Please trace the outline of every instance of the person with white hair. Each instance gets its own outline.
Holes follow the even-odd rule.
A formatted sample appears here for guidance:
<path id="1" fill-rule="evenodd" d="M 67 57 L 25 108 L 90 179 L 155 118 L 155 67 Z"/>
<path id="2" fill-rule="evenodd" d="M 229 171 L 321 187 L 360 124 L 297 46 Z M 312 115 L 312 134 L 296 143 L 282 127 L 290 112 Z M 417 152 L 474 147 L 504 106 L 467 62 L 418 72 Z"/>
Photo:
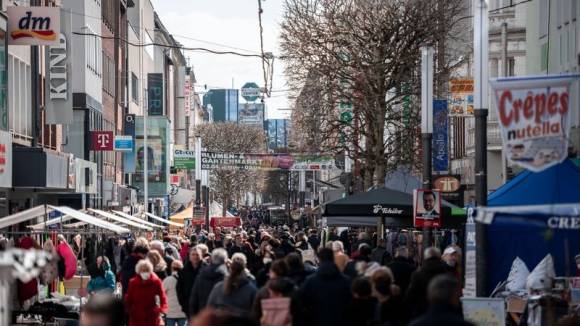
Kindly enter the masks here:
<path id="1" fill-rule="evenodd" d="M 224 280 L 217 283 L 213 288 L 208 299 L 208 306 L 230 310 L 238 313 L 245 314 L 249 313 L 252 306 L 257 289 L 253 282 L 245 275 L 247 259 L 243 253 L 235 253 L 229 267 L 229 274 Z"/>
<path id="2" fill-rule="evenodd" d="M 338 240 L 332 242 L 331 248 L 334 254 L 334 261 L 338 268 L 343 273 L 347 265 L 350 260 L 348 256 L 344 252 L 344 246 L 342 242 Z"/>
<path id="3" fill-rule="evenodd" d="M 129 318 L 129 326 L 159 326 L 163 324 L 161 314 L 167 312 L 167 298 L 163 286 L 162 281 L 157 277 L 153 271 L 153 266 L 149 260 L 143 259 L 138 262 L 135 267 L 136 276 L 130 279 L 127 292 L 125 296 L 125 303 Z"/>
<path id="4" fill-rule="evenodd" d="M 190 296 L 188 312 L 190 316 L 196 315 L 200 311 L 206 307 L 208 299 L 213 288 L 217 283 L 221 281 L 227 276 L 228 272 L 226 265 L 225 265 L 228 258 L 228 254 L 226 250 L 222 248 L 217 248 L 212 251 L 211 260 L 211 264 L 202 268 L 196 279 Z"/>

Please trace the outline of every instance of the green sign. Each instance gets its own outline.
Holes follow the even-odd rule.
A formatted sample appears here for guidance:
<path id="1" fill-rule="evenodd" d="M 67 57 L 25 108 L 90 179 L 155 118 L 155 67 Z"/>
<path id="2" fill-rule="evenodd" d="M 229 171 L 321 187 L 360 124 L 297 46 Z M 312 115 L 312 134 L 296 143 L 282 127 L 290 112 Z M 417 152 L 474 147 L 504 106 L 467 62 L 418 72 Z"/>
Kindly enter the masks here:
<path id="1" fill-rule="evenodd" d="M 247 82 L 249 83 L 244 84 L 241 89 L 241 94 L 244 99 L 249 102 L 253 102 L 257 100 L 260 96 L 260 89 L 258 85 L 256 83 L 252 82 Z"/>
<path id="2" fill-rule="evenodd" d="M 174 168 L 176 169 L 187 170 L 191 170 L 195 169 L 195 152 L 193 151 L 176 149 L 175 151 L 174 149 Z"/>

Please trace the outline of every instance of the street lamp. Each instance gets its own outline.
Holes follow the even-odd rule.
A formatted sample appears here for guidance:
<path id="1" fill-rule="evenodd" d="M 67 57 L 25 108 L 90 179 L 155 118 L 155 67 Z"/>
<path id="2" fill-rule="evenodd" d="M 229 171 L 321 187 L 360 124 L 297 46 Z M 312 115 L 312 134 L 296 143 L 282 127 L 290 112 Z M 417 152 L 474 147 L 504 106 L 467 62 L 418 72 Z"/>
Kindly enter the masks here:
<path id="1" fill-rule="evenodd" d="M 432 176 L 431 167 L 432 157 L 431 159 L 432 147 L 433 119 L 433 61 L 434 49 L 430 46 L 423 46 L 421 49 L 421 73 L 421 127 L 423 151 L 423 188 L 430 189 Z"/>
<path id="2" fill-rule="evenodd" d="M 489 44 L 488 37 L 489 31 L 488 4 L 486 0 L 473 0 L 474 16 L 474 91 L 475 139 L 475 180 L 476 202 L 477 206 L 485 206 L 487 203 L 487 127 L 488 105 L 488 75 L 489 63 L 488 52 Z M 476 227 L 476 288 L 477 296 L 484 296 L 486 284 L 485 276 L 486 272 L 486 259 L 485 255 L 486 239 L 485 228 L 483 224 L 477 222 Z"/>

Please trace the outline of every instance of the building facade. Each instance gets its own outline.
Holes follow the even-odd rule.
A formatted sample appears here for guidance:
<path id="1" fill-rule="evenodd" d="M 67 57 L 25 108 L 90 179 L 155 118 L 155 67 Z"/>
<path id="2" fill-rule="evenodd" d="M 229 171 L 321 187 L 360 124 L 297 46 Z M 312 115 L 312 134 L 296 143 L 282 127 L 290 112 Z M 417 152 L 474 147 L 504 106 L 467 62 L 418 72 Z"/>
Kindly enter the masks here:
<path id="1" fill-rule="evenodd" d="M 211 106 L 213 121 L 216 122 L 238 122 L 239 91 L 236 89 L 210 89 L 203 97 L 203 105 L 207 107 Z"/>

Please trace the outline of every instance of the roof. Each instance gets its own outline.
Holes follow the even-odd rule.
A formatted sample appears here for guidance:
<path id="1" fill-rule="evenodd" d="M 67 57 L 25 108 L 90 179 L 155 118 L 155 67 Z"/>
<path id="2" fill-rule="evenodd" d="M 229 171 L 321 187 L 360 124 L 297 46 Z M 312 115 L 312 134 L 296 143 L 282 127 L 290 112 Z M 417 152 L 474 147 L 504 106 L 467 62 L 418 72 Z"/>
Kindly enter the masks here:
<path id="1" fill-rule="evenodd" d="M 553 166 L 543 171 L 535 173 L 527 170 L 519 174 L 513 179 L 499 188 L 488 197 L 488 206 L 503 206 L 526 205 L 580 203 L 580 167 L 576 166 L 571 160 L 568 159 L 563 162 Z"/>

